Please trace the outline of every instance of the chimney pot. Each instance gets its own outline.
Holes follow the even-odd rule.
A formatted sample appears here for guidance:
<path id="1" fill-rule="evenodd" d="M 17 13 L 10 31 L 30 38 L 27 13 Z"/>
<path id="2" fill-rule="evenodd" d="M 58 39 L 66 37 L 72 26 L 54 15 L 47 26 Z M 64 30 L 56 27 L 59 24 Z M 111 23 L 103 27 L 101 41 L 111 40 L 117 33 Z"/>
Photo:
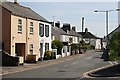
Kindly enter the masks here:
<path id="1" fill-rule="evenodd" d="M 19 4 L 17 0 L 14 0 L 14 2 L 15 4 Z"/>
<path id="2" fill-rule="evenodd" d="M 76 31 L 76 29 L 74 25 L 72 28 L 73 31 Z"/>

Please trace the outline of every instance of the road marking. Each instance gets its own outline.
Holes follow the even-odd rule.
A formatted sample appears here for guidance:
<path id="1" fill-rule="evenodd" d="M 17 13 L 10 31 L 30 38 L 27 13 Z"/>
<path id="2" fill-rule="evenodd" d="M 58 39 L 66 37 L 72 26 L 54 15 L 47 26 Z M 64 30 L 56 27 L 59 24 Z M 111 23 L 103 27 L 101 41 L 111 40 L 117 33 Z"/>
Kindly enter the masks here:
<path id="1" fill-rule="evenodd" d="M 79 62 L 73 62 L 75 63 L 71 63 L 73 64 L 77 64 Z"/>
<path id="2" fill-rule="evenodd" d="M 112 64 L 105 66 L 95 69 L 92 70 L 84 73 L 83 76 L 86 77 L 93 78 L 95 77 L 88 76 L 88 73 L 94 72 L 108 67 L 112 66 Z"/>
<path id="3" fill-rule="evenodd" d="M 107 61 L 112 65 L 114 65 L 111 61 Z"/>
<path id="4" fill-rule="evenodd" d="M 108 62 L 112 65 L 117 65 L 119 63 L 115 61 L 112 61 L 114 62 L 108 61 Z"/>
<path id="5" fill-rule="evenodd" d="M 118 64 L 118 62 L 114 61 L 115 64 Z"/>

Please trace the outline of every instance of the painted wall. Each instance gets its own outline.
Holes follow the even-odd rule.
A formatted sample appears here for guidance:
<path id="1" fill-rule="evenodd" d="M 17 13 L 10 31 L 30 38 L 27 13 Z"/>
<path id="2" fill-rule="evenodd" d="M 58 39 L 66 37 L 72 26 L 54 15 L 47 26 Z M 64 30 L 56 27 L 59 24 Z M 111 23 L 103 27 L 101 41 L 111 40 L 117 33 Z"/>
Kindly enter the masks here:
<path id="1" fill-rule="evenodd" d="M 11 54 L 12 56 L 16 56 L 15 49 L 15 43 L 26 43 L 26 19 L 24 18 L 12 15 L 11 16 Z M 18 19 L 21 19 L 22 21 L 22 33 L 18 33 Z"/>
<path id="2" fill-rule="evenodd" d="M 102 49 L 101 46 L 101 39 L 96 39 L 96 44 L 95 49 Z"/>
<path id="3" fill-rule="evenodd" d="M 40 56 L 39 53 L 40 55 L 39 50 L 39 37 L 38 33 L 39 35 L 38 29 L 39 25 L 39 21 L 34 20 L 26 18 L 16 16 L 12 15 L 11 16 L 11 54 L 12 56 L 16 56 L 15 49 L 16 46 L 14 45 L 17 43 L 24 43 L 25 45 L 25 57 L 30 54 L 30 44 L 33 44 L 33 54 L 36 55 L 37 55 L 37 57 L 36 59 L 37 61 Z M 18 19 L 21 19 L 22 21 L 22 33 L 19 33 L 18 30 Z M 33 34 L 30 33 L 30 22 L 33 22 Z"/>
<path id="4" fill-rule="evenodd" d="M 4 8 L 2 8 L 2 15 L 1 13 L 2 17 L 0 17 L 2 20 L 2 42 L 3 46 L 2 46 L 4 50 L 10 54 L 11 52 L 11 48 L 10 46 L 11 42 L 10 41 L 11 37 L 11 33 L 10 35 L 11 31 L 11 13 L 7 10 Z"/>
<path id="5" fill-rule="evenodd" d="M 28 19 L 27 22 L 28 23 L 27 26 L 28 30 L 27 28 L 27 40 L 28 38 L 27 43 L 29 45 L 26 46 L 27 50 L 26 48 L 27 52 L 26 50 L 27 53 L 25 54 L 30 54 L 30 44 L 33 44 L 33 54 L 38 56 L 37 57 L 36 59 L 40 57 L 39 46 L 39 31 L 38 33 L 39 27 L 39 21 L 34 20 L 30 19 Z M 30 33 L 30 22 L 33 22 L 33 33 Z"/>
<path id="6" fill-rule="evenodd" d="M 69 42 L 69 36 L 67 35 L 60 35 L 60 41 L 65 42 Z"/>
<path id="7" fill-rule="evenodd" d="M 40 48 L 40 43 L 43 43 L 43 53 L 40 53 L 43 55 L 40 57 L 44 57 L 45 49 L 45 43 L 49 43 L 49 50 L 52 51 L 51 46 L 51 40 L 52 42 L 51 37 L 51 31 L 52 33 L 51 28 L 51 24 L 43 22 L 38 22 L 44 24 L 44 26 L 47 25 L 49 25 L 49 37 L 46 37 L 45 34 L 45 26 L 44 29 L 44 36 L 43 37 L 39 36 L 39 50 Z M 38 30 L 38 32 L 39 32 L 39 31 Z"/>

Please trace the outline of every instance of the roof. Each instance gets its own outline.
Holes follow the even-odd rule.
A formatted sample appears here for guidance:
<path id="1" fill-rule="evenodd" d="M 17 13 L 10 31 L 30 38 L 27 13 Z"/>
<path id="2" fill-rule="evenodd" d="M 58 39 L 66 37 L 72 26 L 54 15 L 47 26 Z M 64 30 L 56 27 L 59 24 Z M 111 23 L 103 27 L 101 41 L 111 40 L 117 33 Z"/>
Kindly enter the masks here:
<path id="1" fill-rule="evenodd" d="M 69 34 L 71 36 L 75 36 L 80 37 L 82 36 L 75 31 L 71 30 L 70 29 Z"/>
<path id="2" fill-rule="evenodd" d="M 83 36 L 83 38 L 93 38 L 98 39 L 100 38 L 96 36 L 90 32 L 78 32 L 79 34 Z"/>
<path id="3" fill-rule="evenodd" d="M 115 32 L 120 32 L 120 24 L 117 28 L 110 33 L 109 32 L 108 36 L 114 33 Z"/>
<path id="4" fill-rule="evenodd" d="M 52 34 L 56 34 L 63 35 L 68 35 L 65 31 L 60 28 L 56 27 L 52 27 Z"/>
<path id="5" fill-rule="evenodd" d="M 3 7 L 9 11 L 14 15 L 25 17 L 32 19 L 38 20 L 46 22 L 49 22 L 47 20 L 38 14 L 30 8 L 29 7 L 21 6 L 21 5 L 10 2 L 2 2 L 2 7 Z"/>

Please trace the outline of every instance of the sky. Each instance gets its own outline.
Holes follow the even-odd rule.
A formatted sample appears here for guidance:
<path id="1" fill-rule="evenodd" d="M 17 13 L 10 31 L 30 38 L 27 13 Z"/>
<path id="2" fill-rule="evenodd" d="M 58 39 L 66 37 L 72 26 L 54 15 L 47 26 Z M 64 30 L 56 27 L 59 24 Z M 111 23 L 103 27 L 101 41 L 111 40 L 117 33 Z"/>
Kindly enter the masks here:
<path id="1" fill-rule="evenodd" d="M 56 21 L 54 22 L 60 21 L 61 25 L 62 28 L 63 23 L 70 23 L 72 27 L 73 26 L 77 27 L 76 28 L 76 31 L 80 32 L 81 30 L 81 20 L 83 16 L 85 19 L 85 23 L 84 21 L 85 25 L 84 28 L 88 28 L 88 32 L 89 31 L 95 35 L 99 37 L 102 37 L 106 35 L 106 31 L 105 18 L 105 13 L 103 12 L 99 13 L 101 12 L 96 13 L 93 11 L 98 10 L 114 10 L 118 8 L 118 2 L 42 2 L 38 1 L 36 2 L 32 1 L 34 2 L 20 2 L 20 4 L 31 8 L 32 9 L 36 12 L 38 13 L 49 21 Z M 109 33 L 113 30 L 118 27 L 118 12 L 116 11 L 112 11 L 114 12 L 109 12 Z"/>

